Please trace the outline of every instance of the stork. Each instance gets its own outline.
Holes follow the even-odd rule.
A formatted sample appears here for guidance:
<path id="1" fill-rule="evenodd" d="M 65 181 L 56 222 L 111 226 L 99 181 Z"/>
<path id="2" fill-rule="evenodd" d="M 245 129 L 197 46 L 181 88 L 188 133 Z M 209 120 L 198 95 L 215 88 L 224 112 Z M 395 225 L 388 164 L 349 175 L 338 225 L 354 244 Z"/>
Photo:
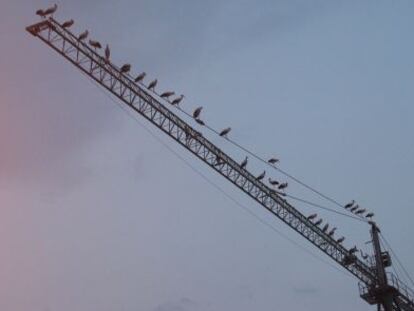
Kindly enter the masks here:
<path id="1" fill-rule="evenodd" d="M 333 236 L 335 232 L 337 229 L 335 226 L 334 228 L 332 228 L 328 234 L 329 236 Z"/>
<path id="2" fill-rule="evenodd" d="M 89 40 L 89 44 L 96 49 L 101 49 L 102 47 L 100 43 L 100 42 L 93 40 Z"/>
<path id="3" fill-rule="evenodd" d="M 46 14 L 45 16 L 45 11 L 42 9 L 40 9 L 36 11 L 36 15 L 38 15 L 43 18 L 45 18 Z"/>
<path id="4" fill-rule="evenodd" d="M 79 35 L 78 40 L 81 41 L 85 40 L 88 36 L 89 33 L 88 30 L 85 30 L 84 32 Z"/>
<path id="5" fill-rule="evenodd" d="M 197 119 L 200 115 L 203 108 L 204 107 L 199 107 L 195 109 L 193 113 L 193 118 Z"/>
<path id="6" fill-rule="evenodd" d="M 194 120 L 199 124 L 203 126 L 205 126 L 205 125 L 204 121 L 198 118 Z"/>
<path id="7" fill-rule="evenodd" d="M 357 210 L 355 213 L 356 215 L 360 215 L 366 212 L 366 209 L 362 208 L 364 209 Z"/>
<path id="8" fill-rule="evenodd" d="M 352 202 L 347 203 L 344 207 L 345 209 L 349 209 L 350 208 L 355 204 L 355 200 L 350 201 Z"/>
<path id="9" fill-rule="evenodd" d="M 109 63 L 110 54 L 110 50 L 108 45 L 106 45 L 105 52 L 105 59 L 106 63 Z"/>
<path id="10" fill-rule="evenodd" d="M 167 99 L 171 96 L 175 94 L 175 92 L 171 91 L 167 91 L 163 93 L 159 96 L 162 98 L 167 98 Z"/>
<path id="11" fill-rule="evenodd" d="M 328 222 L 327 225 L 326 223 L 322 230 L 324 233 L 328 230 L 329 226 Z"/>
<path id="12" fill-rule="evenodd" d="M 45 16 L 50 15 L 55 13 L 58 7 L 57 4 L 54 4 L 52 7 L 48 8 L 44 11 L 44 14 Z"/>
<path id="13" fill-rule="evenodd" d="M 62 26 L 64 28 L 68 28 L 72 26 L 74 24 L 74 20 L 72 19 L 70 20 L 69 20 L 63 23 Z"/>
<path id="14" fill-rule="evenodd" d="M 279 159 L 275 158 L 270 158 L 268 161 L 268 163 L 273 164 L 275 164 L 279 162 Z"/>
<path id="15" fill-rule="evenodd" d="M 355 246 L 349 250 L 349 253 L 352 254 L 356 253 L 358 250 L 359 249 Z"/>
<path id="16" fill-rule="evenodd" d="M 314 223 L 316 225 L 314 226 L 319 226 L 323 221 L 322 217 L 321 219 L 320 219 Z"/>
<path id="17" fill-rule="evenodd" d="M 280 190 L 282 190 L 288 187 L 288 183 L 286 182 L 282 183 L 278 186 L 279 191 Z"/>
<path id="18" fill-rule="evenodd" d="M 351 212 L 355 212 L 359 207 L 358 203 L 357 205 L 356 205 L 350 209 Z"/>
<path id="19" fill-rule="evenodd" d="M 125 64 L 120 68 L 120 72 L 123 73 L 128 73 L 131 69 L 131 65 L 129 64 Z"/>
<path id="20" fill-rule="evenodd" d="M 315 213 L 310 215 L 306 218 L 309 220 L 312 220 L 316 218 L 317 216 L 317 214 Z"/>
<path id="21" fill-rule="evenodd" d="M 156 78 L 155 80 L 151 81 L 148 86 L 147 88 L 150 90 L 154 90 L 156 85 L 157 85 L 158 82 Z"/>
<path id="22" fill-rule="evenodd" d="M 182 100 L 184 97 L 184 95 L 179 95 L 181 96 L 175 99 L 170 103 L 173 105 L 179 105 L 179 104 Z"/>
<path id="23" fill-rule="evenodd" d="M 248 161 L 248 158 L 247 155 L 240 165 L 240 166 L 243 170 L 247 165 Z"/>
<path id="24" fill-rule="evenodd" d="M 342 237 L 338 239 L 337 242 L 338 243 L 342 243 L 345 239 L 345 237 Z"/>
<path id="25" fill-rule="evenodd" d="M 219 136 L 224 137 L 228 138 L 227 137 L 228 133 L 231 131 L 231 127 L 230 127 L 223 129 L 219 134 Z"/>
<path id="26" fill-rule="evenodd" d="M 372 218 L 375 214 L 371 212 L 365 215 L 367 216 L 364 217 L 368 218 Z"/>
<path id="27" fill-rule="evenodd" d="M 257 181 L 259 181 L 263 179 L 265 177 L 266 171 L 262 171 L 264 172 L 262 173 L 258 176 L 256 178 Z"/>
<path id="28" fill-rule="evenodd" d="M 136 77 L 134 81 L 137 83 L 142 81 L 145 77 L 146 76 L 146 72 L 142 72 L 141 74 Z"/>
<path id="29" fill-rule="evenodd" d="M 279 182 L 275 180 L 272 180 L 270 177 L 268 180 L 271 185 L 274 186 L 275 186 L 279 184 Z"/>

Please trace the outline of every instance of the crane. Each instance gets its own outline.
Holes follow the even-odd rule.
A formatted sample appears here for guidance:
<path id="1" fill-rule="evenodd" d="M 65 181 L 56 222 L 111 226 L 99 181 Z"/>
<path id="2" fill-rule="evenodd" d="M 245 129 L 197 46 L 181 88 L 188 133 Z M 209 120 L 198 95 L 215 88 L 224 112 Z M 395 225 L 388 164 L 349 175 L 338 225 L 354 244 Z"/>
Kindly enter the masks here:
<path id="1" fill-rule="evenodd" d="M 279 193 L 266 185 L 262 179 L 252 174 L 240 164 L 180 117 L 158 99 L 153 92 L 126 73 L 123 67 L 118 67 L 99 54 L 97 50 L 92 48 L 80 37 L 73 34 L 69 28 L 60 23 L 51 16 L 26 28 L 28 32 L 45 43 L 89 77 L 120 100 L 124 104 L 148 121 L 243 192 L 273 215 L 278 218 L 359 280 L 359 287 L 360 297 L 372 305 L 377 305 L 379 310 L 395 310 L 414 311 L 414 292 L 394 275 L 386 272 L 385 268 L 391 265 L 391 260 L 388 252 L 382 250 L 379 240 L 379 229 L 375 221 L 369 220 L 374 251 L 374 261 L 371 265 L 358 257 L 354 248 L 348 249 L 336 240 L 331 233 L 320 228 L 312 221 L 313 217 L 306 217 Z"/>

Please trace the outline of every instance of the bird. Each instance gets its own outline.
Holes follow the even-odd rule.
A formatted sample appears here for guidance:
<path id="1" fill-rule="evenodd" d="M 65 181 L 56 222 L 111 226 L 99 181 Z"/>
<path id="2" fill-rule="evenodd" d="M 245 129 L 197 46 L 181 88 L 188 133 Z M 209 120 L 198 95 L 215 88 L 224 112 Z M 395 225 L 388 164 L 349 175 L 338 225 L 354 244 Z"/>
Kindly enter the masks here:
<path id="1" fill-rule="evenodd" d="M 273 164 L 277 164 L 275 163 L 279 162 L 279 160 L 275 158 L 272 158 L 268 160 L 268 163 Z"/>
<path id="2" fill-rule="evenodd" d="M 286 181 L 285 183 L 281 183 L 278 187 L 279 190 L 282 190 L 288 187 L 288 183 Z"/>
<path id="3" fill-rule="evenodd" d="M 69 20 L 63 23 L 62 26 L 64 28 L 68 28 L 72 26 L 74 24 L 74 20 L 72 19 L 70 20 Z"/>
<path id="4" fill-rule="evenodd" d="M 181 96 L 175 99 L 170 103 L 173 105 L 179 105 L 179 104 L 182 100 L 184 97 L 184 95 L 179 95 Z"/>
<path id="5" fill-rule="evenodd" d="M 358 250 L 359 249 L 355 246 L 349 250 L 349 253 L 352 254 L 356 253 Z"/>
<path id="6" fill-rule="evenodd" d="M 167 91 L 163 93 L 159 96 L 162 98 L 167 98 L 167 99 L 171 96 L 175 94 L 175 92 L 171 91 Z"/>
<path id="7" fill-rule="evenodd" d="M 36 11 L 36 15 L 38 15 L 42 17 L 43 19 L 45 16 L 45 11 L 42 9 L 40 9 Z"/>
<path id="8" fill-rule="evenodd" d="M 337 228 L 335 227 L 331 229 L 328 234 L 329 236 L 333 236 Z"/>
<path id="9" fill-rule="evenodd" d="M 275 186 L 279 184 L 279 182 L 275 180 L 272 180 L 270 177 L 268 180 L 271 185 Z"/>
<path id="10" fill-rule="evenodd" d="M 365 215 L 367 216 L 364 217 L 368 218 L 372 218 L 375 214 L 371 212 Z"/>
<path id="11" fill-rule="evenodd" d="M 120 72 L 123 73 L 128 73 L 131 69 L 131 65 L 129 64 L 125 64 L 120 68 Z"/>
<path id="12" fill-rule="evenodd" d="M 92 40 L 89 40 L 89 44 L 96 49 L 101 49 L 102 47 L 100 43 L 100 42 Z"/>
<path id="13" fill-rule="evenodd" d="M 342 243 L 345 239 L 345 237 L 342 237 L 338 239 L 337 242 L 338 243 Z"/>
<path id="14" fill-rule="evenodd" d="M 107 64 L 109 62 L 110 54 L 110 50 L 108 45 L 106 45 L 105 52 L 105 60 Z"/>
<path id="15" fill-rule="evenodd" d="M 355 202 L 353 199 L 352 201 L 348 203 L 343 207 L 346 209 L 348 209 L 352 207 L 355 203 Z"/>
<path id="16" fill-rule="evenodd" d="M 321 219 L 320 219 L 314 223 L 316 226 L 319 226 L 323 221 L 322 217 Z"/>
<path id="17" fill-rule="evenodd" d="M 240 167 L 244 169 L 247 165 L 248 161 L 248 158 L 247 155 L 240 165 Z"/>
<path id="18" fill-rule="evenodd" d="M 54 4 L 52 7 L 48 8 L 44 11 L 44 14 L 45 16 L 48 15 L 55 13 L 58 7 L 57 4 Z"/>
<path id="19" fill-rule="evenodd" d="M 135 83 L 141 82 L 145 77 L 146 76 L 146 72 L 143 72 L 140 74 L 134 79 Z"/>
<path id="20" fill-rule="evenodd" d="M 350 209 L 351 212 L 355 212 L 359 207 L 358 203 L 357 205 L 356 205 Z"/>
<path id="21" fill-rule="evenodd" d="M 88 30 L 85 30 L 84 32 L 79 35 L 78 40 L 81 41 L 85 40 L 88 36 L 89 33 Z"/>
<path id="22" fill-rule="evenodd" d="M 203 126 L 205 125 L 204 121 L 200 120 L 202 119 L 197 118 L 197 119 L 194 120 L 199 124 Z"/>
<path id="23" fill-rule="evenodd" d="M 262 173 L 258 176 L 256 178 L 257 181 L 259 181 L 263 179 L 265 177 L 266 171 L 262 171 L 264 172 Z"/>
<path id="24" fill-rule="evenodd" d="M 193 118 L 197 119 L 201 113 L 201 112 L 203 108 L 204 107 L 199 107 L 195 109 L 193 113 Z"/>
<path id="25" fill-rule="evenodd" d="M 219 136 L 223 137 L 227 137 L 227 134 L 231 131 L 231 127 L 230 127 L 223 129 L 219 134 Z"/>
<path id="26" fill-rule="evenodd" d="M 326 223 L 322 230 L 324 233 L 328 230 L 329 226 L 328 222 L 327 225 Z"/>
<path id="27" fill-rule="evenodd" d="M 359 210 L 358 210 L 354 213 L 357 215 L 363 214 L 366 210 L 367 209 L 361 209 Z"/>
<path id="28" fill-rule="evenodd" d="M 310 215 L 306 218 L 309 220 L 311 220 L 317 217 L 317 214 L 315 213 Z"/>
<path id="29" fill-rule="evenodd" d="M 151 81 L 148 86 L 147 88 L 150 90 L 154 90 L 156 85 L 157 85 L 157 81 L 158 82 L 156 78 L 155 80 Z"/>

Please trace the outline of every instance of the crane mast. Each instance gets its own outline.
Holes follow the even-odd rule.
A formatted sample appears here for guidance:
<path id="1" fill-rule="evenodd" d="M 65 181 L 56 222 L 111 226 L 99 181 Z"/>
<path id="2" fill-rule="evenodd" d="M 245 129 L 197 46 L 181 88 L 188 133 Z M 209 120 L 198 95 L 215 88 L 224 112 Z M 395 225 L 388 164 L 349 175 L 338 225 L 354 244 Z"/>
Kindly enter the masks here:
<path id="1" fill-rule="evenodd" d="M 360 282 L 360 291 L 361 297 L 371 304 L 376 304 L 384 306 L 385 310 L 414 310 L 414 295 L 393 276 L 393 286 L 388 285 L 384 267 L 378 260 L 382 260 L 380 247 L 378 242 L 378 250 L 379 254 L 374 267 L 367 264 L 308 219 L 298 210 L 279 194 L 260 181 L 231 157 L 168 108 L 150 91 L 142 85 L 134 82 L 132 78 L 122 73 L 120 69 L 105 59 L 53 18 L 51 17 L 26 28 L 28 32 L 41 40 L 92 79 L 115 96 L 132 110 L 139 114 L 186 149 L 253 199 L 272 214 L 277 217 L 357 278 Z M 377 226 L 373 225 L 371 231 L 375 248 L 375 236 L 378 237 Z M 384 288 L 388 288 L 387 294 L 389 298 L 384 300 L 382 292 Z"/>

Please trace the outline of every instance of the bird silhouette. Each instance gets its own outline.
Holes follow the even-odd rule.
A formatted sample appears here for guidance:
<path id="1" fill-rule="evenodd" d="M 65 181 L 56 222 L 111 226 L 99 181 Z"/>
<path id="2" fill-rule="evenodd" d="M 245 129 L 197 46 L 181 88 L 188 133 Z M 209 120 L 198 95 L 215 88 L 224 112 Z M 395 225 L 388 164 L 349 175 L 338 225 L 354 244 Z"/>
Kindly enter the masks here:
<path id="1" fill-rule="evenodd" d="M 87 38 L 89 34 L 88 30 L 85 30 L 84 32 L 79 35 L 78 40 L 81 41 L 85 40 Z"/>
<path id="2" fill-rule="evenodd" d="M 146 74 L 147 73 L 143 72 L 141 74 L 136 77 L 134 81 L 137 83 L 140 82 L 145 78 Z"/>
<path id="3" fill-rule="evenodd" d="M 67 28 L 71 27 L 74 23 L 74 21 L 72 18 L 71 20 L 64 22 L 62 25 L 63 28 Z"/>
<path id="4" fill-rule="evenodd" d="M 200 115 L 203 108 L 204 107 L 199 107 L 195 109 L 193 113 L 193 118 L 197 119 Z"/>

